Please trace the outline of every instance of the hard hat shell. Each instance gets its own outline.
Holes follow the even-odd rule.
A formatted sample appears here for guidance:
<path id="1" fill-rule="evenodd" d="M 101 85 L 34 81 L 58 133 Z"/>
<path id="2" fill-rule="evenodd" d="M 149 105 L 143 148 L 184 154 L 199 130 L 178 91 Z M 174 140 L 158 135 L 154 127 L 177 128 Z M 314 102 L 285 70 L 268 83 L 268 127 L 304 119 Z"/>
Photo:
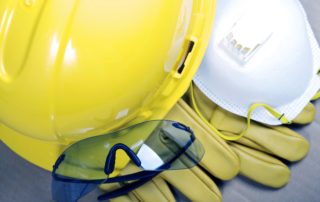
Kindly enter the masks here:
<path id="1" fill-rule="evenodd" d="M 52 163 L 61 151 L 61 147 L 90 136 L 102 134 L 126 125 L 150 119 L 161 119 L 183 94 L 197 69 L 206 49 L 214 15 L 215 0 L 146 0 L 132 1 L 126 0 L 110 1 L 88 0 L 77 1 L 49 0 L 1 0 L 0 5 L 0 120 L 0 137 L 9 147 L 28 160 L 44 168 L 51 169 Z M 43 156 L 50 153 L 50 157 L 45 160 Z"/>

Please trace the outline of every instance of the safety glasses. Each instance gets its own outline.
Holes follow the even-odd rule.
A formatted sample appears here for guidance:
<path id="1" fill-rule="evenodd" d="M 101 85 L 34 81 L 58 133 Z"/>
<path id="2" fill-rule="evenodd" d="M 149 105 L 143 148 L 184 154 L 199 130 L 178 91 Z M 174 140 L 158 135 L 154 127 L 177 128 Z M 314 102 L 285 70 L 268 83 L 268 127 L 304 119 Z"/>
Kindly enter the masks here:
<path id="1" fill-rule="evenodd" d="M 204 153 L 203 147 L 196 139 L 191 129 L 183 124 L 173 121 L 163 120 L 161 121 L 150 121 L 141 123 L 113 133 L 98 136 L 85 139 L 75 143 L 64 151 L 55 163 L 52 174 L 53 178 L 52 188 L 54 200 L 63 201 L 75 201 L 95 188 L 97 184 L 106 183 L 136 181 L 117 190 L 97 198 L 101 200 L 108 199 L 126 193 L 150 180 L 159 173 L 164 170 L 173 170 L 190 168 L 197 164 L 202 158 Z M 116 177 L 115 176 L 129 163 L 133 163 L 138 167 L 139 171 Z"/>

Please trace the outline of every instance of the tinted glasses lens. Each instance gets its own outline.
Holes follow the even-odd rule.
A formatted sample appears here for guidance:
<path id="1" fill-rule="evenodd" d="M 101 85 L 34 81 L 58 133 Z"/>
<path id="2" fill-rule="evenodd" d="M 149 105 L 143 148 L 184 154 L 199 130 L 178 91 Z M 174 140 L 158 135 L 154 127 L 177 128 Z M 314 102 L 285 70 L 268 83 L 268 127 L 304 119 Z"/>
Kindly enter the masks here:
<path id="1" fill-rule="evenodd" d="M 144 170 L 164 170 L 169 169 L 174 170 L 181 169 L 190 168 L 196 165 L 202 158 L 204 154 L 204 150 L 201 144 L 195 139 L 194 135 L 191 130 L 187 127 L 179 123 L 175 122 L 166 121 L 161 124 L 157 133 L 147 139 L 144 144 L 139 151 L 138 154 L 139 157 L 142 162 L 142 166 Z"/>
<path id="2" fill-rule="evenodd" d="M 105 166 L 107 157 L 110 153 L 111 148 L 120 143 L 127 145 L 141 161 L 141 170 L 148 170 L 181 169 L 192 167 L 201 160 L 204 152 L 200 143 L 194 139 L 192 131 L 187 127 L 177 122 L 164 120 L 165 121 L 154 121 L 144 122 L 119 131 L 104 135 L 88 138 L 71 145 L 62 155 L 62 157 L 56 164 L 55 176 L 84 180 L 102 180 L 108 177 L 105 173 Z M 116 150 L 116 169 L 120 169 L 126 166 L 131 160 L 123 150 Z"/>

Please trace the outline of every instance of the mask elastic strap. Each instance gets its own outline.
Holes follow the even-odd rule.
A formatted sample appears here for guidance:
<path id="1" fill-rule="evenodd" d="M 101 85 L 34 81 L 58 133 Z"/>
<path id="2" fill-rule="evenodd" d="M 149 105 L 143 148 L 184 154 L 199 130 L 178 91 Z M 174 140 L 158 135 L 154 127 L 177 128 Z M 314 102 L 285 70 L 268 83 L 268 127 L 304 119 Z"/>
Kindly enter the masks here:
<path id="1" fill-rule="evenodd" d="M 193 85 L 193 83 L 191 83 L 189 91 L 190 91 L 191 100 L 193 109 L 194 109 L 202 121 L 212 130 L 221 137 L 226 140 L 234 141 L 239 139 L 242 137 L 238 136 L 235 136 L 233 137 L 222 134 L 220 131 L 211 124 L 209 122 L 202 114 L 198 107 L 197 103 L 195 99 Z"/>
<path id="2" fill-rule="evenodd" d="M 312 99 L 312 101 L 318 100 L 320 97 L 320 90 L 319 93 L 318 91 Z"/>
<path id="3" fill-rule="evenodd" d="M 311 100 L 312 101 L 318 100 L 320 97 L 320 91 L 318 91 Z M 317 74 L 318 74 L 319 77 L 320 75 L 320 66 Z"/>
<path id="4" fill-rule="evenodd" d="M 259 107 L 263 107 L 265 109 L 272 115 L 284 124 L 291 124 L 291 121 L 286 118 L 284 114 L 281 114 L 272 107 L 269 105 L 262 103 L 254 103 L 256 104 L 252 104 L 249 109 L 247 115 L 247 128 L 249 128 L 250 124 L 251 116 L 254 110 Z"/>
<path id="5" fill-rule="evenodd" d="M 222 138 L 226 140 L 233 141 L 239 140 L 241 138 L 246 134 L 250 127 L 251 123 L 251 116 L 254 110 L 259 107 L 263 107 L 264 108 L 276 118 L 282 122 L 283 124 L 287 124 L 291 123 L 284 115 L 279 113 L 272 107 L 266 104 L 260 103 L 258 103 L 251 105 L 248 111 L 247 116 L 246 126 L 242 132 L 238 135 L 234 136 L 229 136 L 222 133 L 210 123 L 209 122 L 202 114 L 198 107 L 197 103 L 195 99 L 194 92 L 193 83 L 191 83 L 190 88 L 191 101 L 194 109 L 198 115 L 204 123 Z"/>

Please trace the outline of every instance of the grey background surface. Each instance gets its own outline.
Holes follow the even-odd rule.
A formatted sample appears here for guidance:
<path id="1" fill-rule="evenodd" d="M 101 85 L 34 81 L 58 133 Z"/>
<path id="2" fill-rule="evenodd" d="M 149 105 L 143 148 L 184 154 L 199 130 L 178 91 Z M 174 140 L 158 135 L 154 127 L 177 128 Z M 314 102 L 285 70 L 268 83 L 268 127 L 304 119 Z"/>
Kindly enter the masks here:
<path id="1" fill-rule="evenodd" d="M 318 114 L 315 122 L 305 127 L 300 127 L 294 128 L 308 139 L 311 145 L 311 149 L 309 155 L 302 161 L 298 163 L 290 165 L 292 172 L 292 177 L 290 182 L 286 187 L 277 190 L 264 187 L 249 180 L 243 177 L 238 177 L 232 181 L 221 183 L 220 186 L 223 196 L 225 202 L 230 202 L 263 201 L 274 202 L 278 201 L 297 202 L 303 201 L 314 202 L 320 201 L 320 101 L 316 103 Z M 23 160 L 8 149 L 5 145 L 0 142 L 0 156 L 1 161 L 0 166 L 0 202 L 15 202 L 19 201 L 32 202 L 42 202 L 51 201 L 51 193 L 50 188 L 51 178 L 50 173 L 43 170 Z M 320 41 L 320 0 L 301 0 L 306 10 L 313 28 L 316 34 L 318 41 Z M 80 201 L 95 201 L 95 192 Z"/>

